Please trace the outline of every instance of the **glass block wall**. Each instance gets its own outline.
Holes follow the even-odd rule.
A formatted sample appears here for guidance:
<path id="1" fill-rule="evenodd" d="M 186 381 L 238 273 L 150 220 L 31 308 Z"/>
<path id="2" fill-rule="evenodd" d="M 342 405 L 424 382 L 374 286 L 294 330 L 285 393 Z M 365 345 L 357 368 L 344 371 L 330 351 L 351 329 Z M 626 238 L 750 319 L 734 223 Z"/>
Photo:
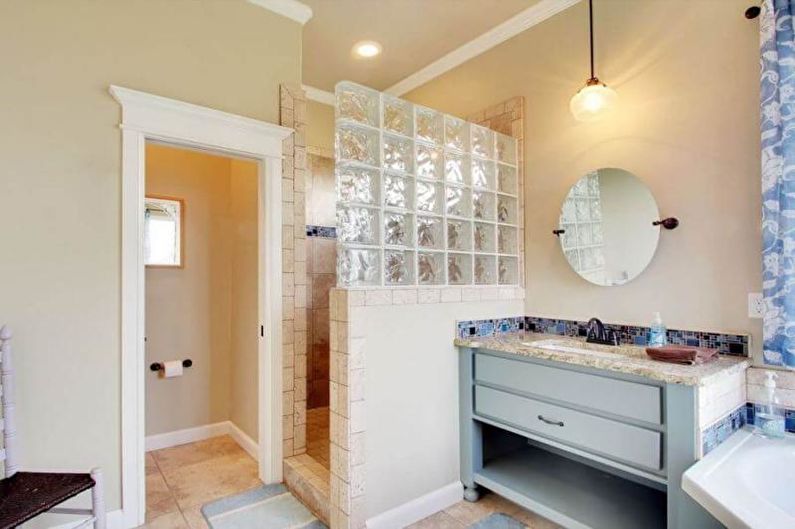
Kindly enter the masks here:
<path id="1" fill-rule="evenodd" d="M 347 81 L 336 86 L 336 130 L 335 143 L 337 199 L 338 253 L 337 274 L 339 286 L 480 285 L 515 285 L 519 283 L 518 229 L 519 225 L 517 147 L 516 139 L 453 117 Z"/>
<path id="2" fill-rule="evenodd" d="M 561 244 L 566 258 L 574 270 L 584 277 L 598 284 L 603 284 L 605 280 L 605 262 L 603 248 L 603 227 L 599 177 L 598 172 L 594 171 L 580 179 L 570 190 L 563 204 L 560 219 L 560 227 L 566 231 L 561 234 Z"/>

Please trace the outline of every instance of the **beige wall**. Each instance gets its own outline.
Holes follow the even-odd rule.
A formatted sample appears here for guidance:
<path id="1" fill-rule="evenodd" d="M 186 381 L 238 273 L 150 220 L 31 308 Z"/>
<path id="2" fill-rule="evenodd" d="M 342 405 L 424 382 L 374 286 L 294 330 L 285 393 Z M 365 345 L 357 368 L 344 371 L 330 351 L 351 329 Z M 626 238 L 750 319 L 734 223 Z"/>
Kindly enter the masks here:
<path id="1" fill-rule="evenodd" d="M 333 156 L 334 142 L 334 106 L 322 104 L 315 101 L 307 101 L 307 146 L 310 151 L 314 148 L 316 153 Z"/>
<path id="2" fill-rule="evenodd" d="M 250 437 L 256 441 L 258 437 L 258 304 L 258 186 L 257 167 L 255 163 L 231 159 L 230 172 L 230 220 L 229 233 L 233 235 L 231 245 L 231 325 L 230 332 L 232 356 L 230 384 L 230 419 Z"/>
<path id="3" fill-rule="evenodd" d="M 533 315 L 582 319 L 598 316 L 606 321 L 648 325 L 652 311 L 661 311 L 668 327 L 752 333 L 755 354 L 761 347 L 761 322 L 747 318 L 747 293 L 761 291 L 758 84 L 758 24 L 741 16 L 748 3 L 741 0 L 611 0 L 600 3 L 596 13 L 598 75 L 620 93 L 620 108 L 606 120 L 592 124 L 575 123 L 568 109 L 569 100 L 587 77 L 587 3 L 580 3 L 408 94 L 410 100 L 462 116 L 515 95 L 525 95 L 528 115 L 525 133 L 527 294 L 526 311 Z M 570 186 L 584 173 L 600 167 L 620 167 L 634 173 L 651 188 L 663 216 L 678 216 L 682 225 L 675 231 L 662 233 L 657 253 L 648 270 L 627 285 L 608 289 L 588 284 L 569 268 L 551 231 L 557 224 L 559 208 Z"/>
<path id="4" fill-rule="evenodd" d="M 4 80 L 0 84 L 0 157 L 3 161 L 0 171 L 0 238 L 4 247 L 0 266 L 0 315 L 15 331 L 18 412 L 23 466 L 41 468 L 88 468 L 100 464 L 106 471 L 108 509 L 120 509 L 121 416 L 120 383 L 120 183 L 121 145 L 119 105 L 108 95 L 108 85 L 117 84 L 273 122 L 278 118 L 278 83 L 300 81 L 300 24 L 243 1 L 191 1 L 147 2 L 72 0 L 41 0 L 34 2 L 0 2 L 0 62 Z"/>
<path id="5" fill-rule="evenodd" d="M 180 378 L 164 379 L 146 370 L 146 436 L 219 422 L 229 418 L 230 401 L 231 313 L 231 259 L 232 243 L 228 234 L 228 213 L 230 197 L 229 158 L 149 144 L 146 149 L 146 194 L 184 199 L 184 268 L 146 268 L 146 364 L 189 358 L 195 363 Z"/>

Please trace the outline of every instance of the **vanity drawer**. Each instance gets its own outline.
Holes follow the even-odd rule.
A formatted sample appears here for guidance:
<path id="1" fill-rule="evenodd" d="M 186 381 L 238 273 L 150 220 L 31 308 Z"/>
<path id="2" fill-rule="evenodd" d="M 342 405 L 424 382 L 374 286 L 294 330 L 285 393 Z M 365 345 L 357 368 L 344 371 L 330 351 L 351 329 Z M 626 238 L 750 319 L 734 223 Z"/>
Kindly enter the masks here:
<path id="1" fill-rule="evenodd" d="M 657 471 L 662 468 L 661 448 L 662 440 L 662 433 L 645 429 L 566 408 L 482 386 L 475 386 L 475 411 L 478 415 L 508 424 L 514 427 L 571 445 L 597 454 L 642 468 Z"/>
<path id="2" fill-rule="evenodd" d="M 615 379 L 521 361 L 481 354 L 476 354 L 475 359 L 475 381 L 533 394 L 650 423 L 662 424 L 662 388 L 655 386 Z"/>

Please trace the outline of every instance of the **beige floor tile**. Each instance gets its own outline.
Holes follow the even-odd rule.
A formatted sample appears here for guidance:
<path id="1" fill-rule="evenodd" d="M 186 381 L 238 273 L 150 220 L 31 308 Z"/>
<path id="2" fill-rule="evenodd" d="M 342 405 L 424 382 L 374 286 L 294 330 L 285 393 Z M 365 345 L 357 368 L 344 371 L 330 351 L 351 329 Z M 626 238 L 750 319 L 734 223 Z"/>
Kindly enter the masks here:
<path id="1" fill-rule="evenodd" d="M 174 497 L 161 474 L 158 472 L 146 475 L 146 522 L 151 521 L 166 514 L 178 511 L 178 507 Z"/>
<path id="2" fill-rule="evenodd" d="M 151 474 L 160 474 L 160 471 L 151 452 L 147 452 L 145 455 L 145 472 L 147 476 Z"/>
<path id="3" fill-rule="evenodd" d="M 183 510 L 183 515 L 191 529 L 209 529 L 209 527 L 204 516 L 201 512 L 201 505 L 190 507 Z"/>
<path id="4" fill-rule="evenodd" d="M 231 455 L 237 455 L 245 453 L 242 449 L 231 437 L 225 435 L 197 442 L 159 450 L 151 452 L 159 468 L 167 480 L 171 471 L 178 470 L 184 466 L 209 460 L 215 458 Z"/>
<path id="5" fill-rule="evenodd" d="M 190 529 L 185 519 L 179 511 L 172 513 L 163 515 L 154 519 L 139 527 L 139 529 Z"/>
<path id="6" fill-rule="evenodd" d="M 475 502 L 462 501 L 452 506 L 445 510 L 448 514 L 466 526 L 473 524 L 479 521 L 492 513 L 499 512 L 512 515 L 520 510 L 519 506 L 495 494 L 487 493 L 479 501 Z"/>
<path id="7" fill-rule="evenodd" d="M 409 526 L 409 529 L 463 529 L 465 526 L 454 518 L 445 512 L 442 511 Z"/>
<path id="8" fill-rule="evenodd" d="M 258 467 L 256 463 L 248 454 L 219 457 L 181 467 L 164 474 L 168 485 L 173 492 L 178 505 L 182 509 L 202 504 L 215 499 L 247 490 L 262 484 L 258 477 Z"/>

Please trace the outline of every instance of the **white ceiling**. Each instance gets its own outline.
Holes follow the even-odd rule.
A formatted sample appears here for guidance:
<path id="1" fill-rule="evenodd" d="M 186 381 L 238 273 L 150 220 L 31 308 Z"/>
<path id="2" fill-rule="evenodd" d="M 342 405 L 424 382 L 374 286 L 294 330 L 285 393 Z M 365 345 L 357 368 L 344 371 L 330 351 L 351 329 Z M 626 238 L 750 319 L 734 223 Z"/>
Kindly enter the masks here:
<path id="1" fill-rule="evenodd" d="M 303 83 L 332 93 L 335 84 L 341 80 L 350 80 L 381 90 L 386 89 L 537 3 L 540 0 L 301 0 L 312 8 L 313 16 L 303 28 Z M 351 53 L 353 45 L 362 40 L 375 40 L 383 46 L 383 53 L 374 59 L 366 60 L 354 58 Z"/>

